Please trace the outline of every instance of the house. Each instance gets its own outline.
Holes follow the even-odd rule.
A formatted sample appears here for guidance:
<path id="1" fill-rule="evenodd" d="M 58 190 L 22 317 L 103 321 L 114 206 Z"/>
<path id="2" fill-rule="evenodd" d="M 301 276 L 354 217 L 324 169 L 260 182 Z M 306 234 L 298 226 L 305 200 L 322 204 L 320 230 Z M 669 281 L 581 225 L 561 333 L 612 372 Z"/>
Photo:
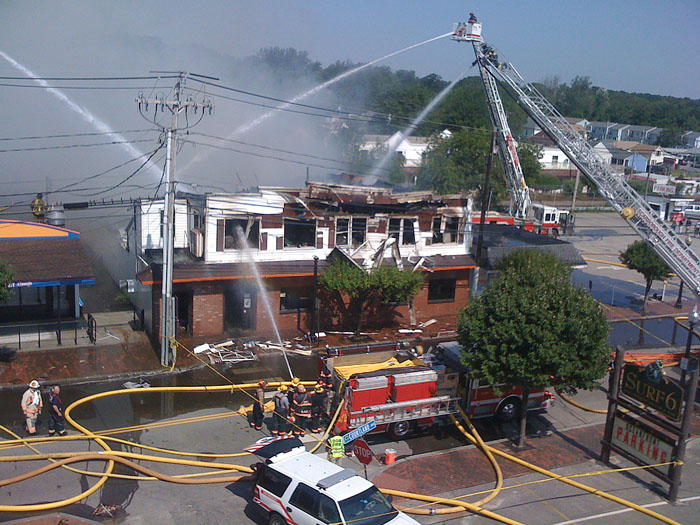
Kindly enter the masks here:
<path id="1" fill-rule="evenodd" d="M 15 220 L 0 220 L 0 260 L 8 264 L 14 273 L 9 287 L 15 292 L 7 302 L 0 304 L 0 322 L 24 323 L 26 331 L 32 331 L 31 324 L 81 318 L 80 286 L 95 285 L 95 272 L 82 247 L 79 232 L 48 224 Z"/>
<path id="2" fill-rule="evenodd" d="M 682 136 L 682 142 L 687 148 L 692 149 L 700 149 L 700 132 L 692 131 L 686 131 Z"/>
<path id="3" fill-rule="evenodd" d="M 424 157 L 432 142 L 431 137 L 421 137 L 407 136 L 399 131 L 391 135 L 367 135 L 363 136 L 363 141 L 360 147 L 361 151 L 374 151 L 381 148 L 394 151 L 403 157 L 404 161 L 403 168 L 416 168 L 422 166 Z M 442 139 L 451 137 L 450 130 L 444 130 L 440 135 Z"/>
<path id="4" fill-rule="evenodd" d="M 641 126 L 625 124 L 620 124 L 612 122 L 606 122 L 592 121 L 587 126 L 589 139 L 594 140 L 631 141 L 646 144 L 656 144 L 661 134 L 664 130 L 661 128 L 650 126 Z"/>
<path id="5" fill-rule="evenodd" d="M 526 139 L 542 132 L 542 131 L 538 124 L 533 121 L 529 116 L 522 128 L 520 135 L 521 139 Z M 579 118 L 569 117 L 564 117 L 565 120 L 577 131 L 585 138 L 587 137 L 587 128 L 590 123 L 588 120 Z"/>
<path id="6" fill-rule="evenodd" d="M 227 333 L 271 333 L 273 320 L 280 330 L 307 332 L 311 326 L 311 310 L 316 290 L 314 274 L 323 272 L 330 252 L 339 251 L 360 267 L 368 269 L 387 263 L 425 274 L 425 283 L 413 301 L 417 322 L 433 319 L 455 326 L 458 311 L 467 304 L 471 275 L 476 266 L 470 255 L 472 202 L 462 195 L 436 195 L 429 191 L 398 193 L 388 188 L 350 186 L 309 182 L 304 188 L 262 187 L 253 193 L 179 195 L 177 202 L 173 287 L 180 330 L 194 336 L 215 336 Z M 148 201 L 138 206 L 128 237 L 136 259 L 138 284 L 132 296 L 145 311 L 147 329 L 153 336 L 159 333 L 162 263 L 159 216 L 163 201 Z M 338 315 L 321 303 L 321 330 L 340 325 Z M 391 305 L 393 312 L 405 323 L 409 316 L 408 305 Z M 261 287 L 255 282 L 256 271 L 260 277 Z"/>

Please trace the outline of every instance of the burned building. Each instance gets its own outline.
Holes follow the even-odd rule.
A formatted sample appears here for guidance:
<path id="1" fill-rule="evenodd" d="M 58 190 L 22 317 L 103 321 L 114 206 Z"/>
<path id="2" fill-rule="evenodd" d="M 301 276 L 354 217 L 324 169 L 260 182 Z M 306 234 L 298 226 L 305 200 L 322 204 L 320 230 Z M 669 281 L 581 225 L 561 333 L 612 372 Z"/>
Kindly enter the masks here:
<path id="1" fill-rule="evenodd" d="M 324 272 L 329 254 L 335 250 L 361 267 L 369 269 L 385 263 L 423 273 L 426 281 L 414 300 L 416 322 L 434 319 L 454 327 L 458 311 L 467 304 L 470 278 L 476 266 L 469 252 L 471 241 L 472 215 L 470 199 L 460 195 L 437 195 L 430 191 L 400 193 L 384 188 L 307 183 L 305 188 L 261 187 L 254 193 L 183 195 L 176 201 L 173 287 L 179 330 L 194 336 L 214 336 L 226 333 L 272 332 L 272 316 L 280 330 L 308 332 L 311 327 L 311 310 L 315 293 L 314 264 L 318 273 Z M 133 299 L 144 311 L 149 332 L 158 335 L 162 268 L 162 201 L 145 201 L 137 207 L 129 236 L 137 261 L 137 285 Z M 340 328 L 342 323 L 320 304 L 320 330 Z M 408 306 L 393 304 L 397 324 L 408 325 Z M 256 271 L 263 283 L 264 297 L 256 283 Z"/>

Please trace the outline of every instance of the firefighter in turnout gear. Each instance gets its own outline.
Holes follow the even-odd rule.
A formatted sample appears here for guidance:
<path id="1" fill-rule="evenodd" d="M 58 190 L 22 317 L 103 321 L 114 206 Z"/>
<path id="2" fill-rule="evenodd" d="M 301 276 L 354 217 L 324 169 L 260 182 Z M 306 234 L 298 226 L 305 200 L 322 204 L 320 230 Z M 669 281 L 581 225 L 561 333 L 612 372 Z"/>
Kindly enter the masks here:
<path id="1" fill-rule="evenodd" d="M 318 384 L 320 384 L 326 391 L 330 392 L 332 389 L 332 378 L 331 373 L 328 367 L 325 359 L 322 359 L 322 366 L 321 370 L 319 374 Z"/>
<path id="2" fill-rule="evenodd" d="M 36 426 L 38 417 L 41 412 L 43 405 L 42 397 L 39 390 L 40 386 L 37 380 L 33 380 L 29 383 L 29 387 L 23 394 L 21 402 L 21 407 L 26 420 L 26 424 L 25 428 L 28 434 L 32 435 L 36 433 Z"/>
<path id="3" fill-rule="evenodd" d="M 290 405 L 290 407 L 293 406 L 294 398 L 295 394 L 297 393 L 297 389 L 300 383 L 300 382 L 299 378 L 295 377 L 292 379 L 292 383 L 289 387 L 287 393 L 288 398 Z"/>
<path id="4" fill-rule="evenodd" d="M 300 384 L 297 388 L 297 392 L 294 396 L 291 408 L 296 424 L 293 433 L 297 436 L 304 436 L 304 430 L 309 429 L 311 416 L 311 409 L 312 407 L 310 398 L 304 386 Z"/>
<path id="5" fill-rule="evenodd" d="M 315 384 L 314 392 L 311 396 L 311 409 L 310 430 L 314 433 L 318 433 L 322 431 L 322 416 L 325 411 L 326 401 L 326 394 L 324 388 L 321 384 Z"/>
<path id="6" fill-rule="evenodd" d="M 287 433 L 288 425 L 288 418 L 290 414 L 290 404 L 287 395 L 288 387 L 285 385 L 280 385 L 273 399 L 275 407 L 273 417 L 271 432 L 273 436 L 283 435 Z"/>
<path id="7" fill-rule="evenodd" d="M 253 405 L 252 420 L 249 425 L 257 430 L 262 430 L 264 417 L 264 400 L 265 386 L 267 385 L 266 381 L 262 380 L 261 379 L 256 390 L 256 400 Z"/>

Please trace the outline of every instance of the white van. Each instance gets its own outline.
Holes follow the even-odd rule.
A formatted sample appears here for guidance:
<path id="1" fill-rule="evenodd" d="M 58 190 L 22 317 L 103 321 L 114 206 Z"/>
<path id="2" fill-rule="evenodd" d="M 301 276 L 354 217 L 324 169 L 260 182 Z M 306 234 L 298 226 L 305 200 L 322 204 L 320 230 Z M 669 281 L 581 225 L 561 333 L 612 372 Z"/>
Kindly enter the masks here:
<path id="1" fill-rule="evenodd" d="M 343 524 L 362 525 L 400 525 L 419 524 L 415 520 L 395 509 L 386 497 L 369 481 L 357 475 L 351 469 L 345 469 L 307 451 L 303 445 L 273 456 L 258 467 L 256 485 L 254 489 L 254 501 L 268 513 L 270 525 L 296 524 L 301 525 Z"/>
<path id="2" fill-rule="evenodd" d="M 692 204 L 685 207 L 683 211 L 684 218 L 689 219 L 700 219 L 700 204 Z"/>

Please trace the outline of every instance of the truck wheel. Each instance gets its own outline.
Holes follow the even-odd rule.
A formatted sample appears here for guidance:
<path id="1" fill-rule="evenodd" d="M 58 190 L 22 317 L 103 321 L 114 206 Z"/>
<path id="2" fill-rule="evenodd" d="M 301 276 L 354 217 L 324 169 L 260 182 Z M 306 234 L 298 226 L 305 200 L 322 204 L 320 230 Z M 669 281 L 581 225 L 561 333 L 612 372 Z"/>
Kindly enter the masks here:
<path id="1" fill-rule="evenodd" d="M 269 525 L 287 525 L 287 521 L 281 516 L 275 512 L 271 513 L 269 521 Z"/>
<path id="2" fill-rule="evenodd" d="M 413 426 L 412 421 L 399 421 L 401 422 L 392 423 L 388 429 L 388 433 L 392 438 L 397 439 L 401 439 L 405 437 L 411 433 Z"/>
<path id="3" fill-rule="evenodd" d="M 513 420 L 519 413 L 521 404 L 520 400 L 515 397 L 510 397 L 501 402 L 496 412 L 496 417 L 499 421 L 504 422 L 509 422 Z"/>

